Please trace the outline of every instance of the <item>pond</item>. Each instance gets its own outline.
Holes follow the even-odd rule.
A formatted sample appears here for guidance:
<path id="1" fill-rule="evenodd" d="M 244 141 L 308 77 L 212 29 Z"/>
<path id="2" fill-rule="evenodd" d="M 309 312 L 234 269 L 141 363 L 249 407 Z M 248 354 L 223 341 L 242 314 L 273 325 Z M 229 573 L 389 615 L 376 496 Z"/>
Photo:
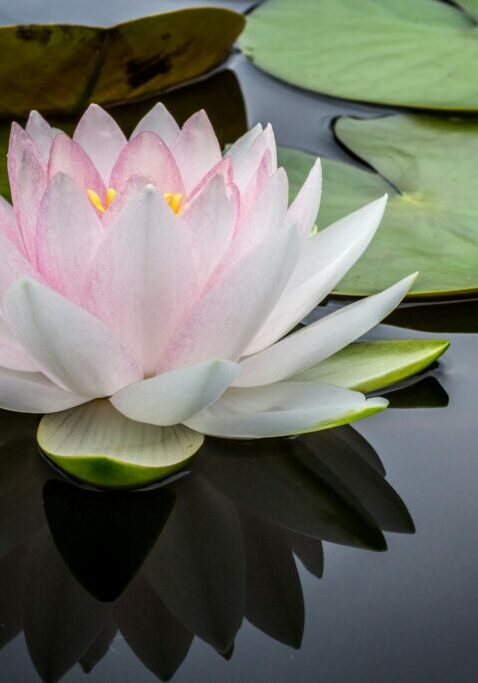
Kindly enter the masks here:
<path id="1" fill-rule="evenodd" d="M 357 424 L 295 439 L 242 444 L 221 439 L 209 444 L 187 472 L 146 493 L 102 494 L 71 484 L 38 457 L 34 438 L 36 420 L 1 412 L 2 453 L 0 471 L 0 680 L 11 683 L 61 680 L 65 683 L 145 683 L 172 679 L 177 683 L 273 682 L 376 683 L 472 683 L 476 678 L 478 530 L 478 424 L 475 399 L 478 386 L 478 299 L 404 304 L 368 336 L 375 339 L 450 338 L 452 346 L 441 361 L 420 377 L 389 392 L 390 409 Z M 394 110 L 346 102 L 301 91 L 260 72 L 240 54 L 233 54 L 214 81 L 215 122 L 227 135 L 244 124 L 244 111 L 237 111 L 238 123 L 221 103 L 232 96 L 242 98 L 248 124 L 272 122 L 278 143 L 359 165 L 334 138 L 331 123 L 342 114 L 367 117 Z M 0 10 L 0 19 L 41 19 L 26 2 L 17 13 Z M 179 109 L 201 108 L 205 92 L 194 86 Z M 332 298 L 307 320 L 344 304 Z"/>

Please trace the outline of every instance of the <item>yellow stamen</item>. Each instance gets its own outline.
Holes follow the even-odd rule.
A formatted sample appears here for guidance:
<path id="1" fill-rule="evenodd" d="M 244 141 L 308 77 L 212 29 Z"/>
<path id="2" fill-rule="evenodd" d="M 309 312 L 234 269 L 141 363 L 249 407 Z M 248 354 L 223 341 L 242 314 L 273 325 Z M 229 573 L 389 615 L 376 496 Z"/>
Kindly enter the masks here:
<path id="1" fill-rule="evenodd" d="M 164 197 L 168 203 L 170 207 L 175 214 L 179 214 L 184 207 L 181 207 L 181 203 L 183 198 L 183 193 L 171 193 L 167 192 L 169 193 L 164 193 Z"/>
<path id="2" fill-rule="evenodd" d="M 117 195 L 117 191 L 113 188 L 109 188 L 107 189 L 106 200 L 106 204 L 107 208 L 108 208 Z"/>
<path id="3" fill-rule="evenodd" d="M 87 189 L 87 194 L 90 201 L 93 205 L 100 213 L 104 213 L 106 209 L 105 208 L 99 196 L 95 191 L 91 189 Z"/>
<path id="4" fill-rule="evenodd" d="M 113 188 L 108 188 L 106 195 L 106 206 L 104 205 L 97 192 L 91 189 L 87 189 L 87 194 L 90 200 L 93 205 L 100 213 L 104 213 L 116 196 L 118 192 Z"/>

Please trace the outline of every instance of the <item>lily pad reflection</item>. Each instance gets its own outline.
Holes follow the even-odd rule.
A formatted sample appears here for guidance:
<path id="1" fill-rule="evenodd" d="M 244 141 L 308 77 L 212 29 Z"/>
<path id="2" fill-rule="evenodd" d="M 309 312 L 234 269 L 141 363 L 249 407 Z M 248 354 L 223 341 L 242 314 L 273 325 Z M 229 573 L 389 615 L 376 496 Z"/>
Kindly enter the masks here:
<path id="1" fill-rule="evenodd" d="M 324 541 L 377 551 L 387 550 L 384 532 L 414 533 L 413 523 L 405 504 L 386 480 L 383 466 L 375 450 L 352 428 L 346 427 L 296 438 L 243 443 L 224 440 L 210 440 L 189 474 L 147 492 L 107 493 L 82 489 L 58 476 L 42 462 L 30 440 L 15 440 L 3 446 L 0 474 L 0 515 L 7 523 L 0 532 L 0 590 L 1 646 L 23 631 L 34 666 L 44 681 L 58 681 L 77 661 L 88 672 L 106 656 L 115 637 L 120 634 L 143 664 L 161 679 L 169 679 L 185 659 L 195 636 L 207 642 L 226 658 L 231 655 L 236 634 L 245 619 L 268 636 L 291 647 L 300 648 L 305 615 L 299 565 L 320 579 L 324 568 Z"/>

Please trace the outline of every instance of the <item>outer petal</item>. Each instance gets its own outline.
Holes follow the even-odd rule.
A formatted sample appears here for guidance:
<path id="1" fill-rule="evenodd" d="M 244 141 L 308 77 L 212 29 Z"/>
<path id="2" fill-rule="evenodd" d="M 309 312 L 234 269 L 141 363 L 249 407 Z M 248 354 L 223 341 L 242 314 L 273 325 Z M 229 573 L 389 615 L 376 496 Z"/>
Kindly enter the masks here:
<path id="1" fill-rule="evenodd" d="M 191 242 L 181 228 L 179 221 L 160 194 L 153 186 L 149 185 L 128 202 L 97 252 L 87 277 L 89 283 L 86 298 L 90 310 L 105 322 L 121 336 L 133 351 L 147 374 L 154 373 L 161 354 L 179 320 L 193 303 L 198 294 Z"/>
<path id="2" fill-rule="evenodd" d="M 258 125 L 237 141 L 225 154 L 233 159 L 233 173 L 234 181 L 242 193 L 246 188 L 257 171 L 266 150 L 269 150 L 270 156 L 271 172 L 275 171 L 277 167 L 277 156 L 276 145 L 272 128 L 269 123 L 264 130 Z"/>
<path id="3" fill-rule="evenodd" d="M 22 347 L 20 342 L 3 316 L 0 315 L 0 367 L 29 372 L 37 372 L 39 369 L 37 363 L 29 357 L 27 353 Z"/>
<path id="4" fill-rule="evenodd" d="M 223 274 L 195 306 L 190 317 L 185 320 L 178 330 L 160 365 L 162 371 L 179 366 L 190 365 L 212 357 L 222 357 L 236 360 L 240 357 L 285 286 L 296 263 L 298 252 L 298 240 L 297 233 L 293 231 L 282 231 L 273 242 L 262 243 L 241 260 L 234 268 L 226 270 Z"/>
<path id="5" fill-rule="evenodd" d="M 327 358 L 364 334 L 377 324 L 395 308 L 411 287 L 416 277 L 414 273 L 381 293 L 371 296 L 344 307 L 311 325 L 283 339 L 265 350 L 242 361 L 243 371 L 235 382 L 235 386 L 256 386 L 276 382 L 291 376 Z"/>
<path id="6" fill-rule="evenodd" d="M 59 411 L 84 403 L 89 399 L 61 388 L 52 382 L 40 373 L 26 372 L 21 372 L 0 367 L 0 408 L 19 412 L 38 413 L 47 413 Z"/>
<path id="7" fill-rule="evenodd" d="M 226 185 L 225 177 L 219 173 L 211 178 L 189 203 L 179 217 L 182 229 L 186 231 L 192 244 L 199 281 L 204 284 L 218 265 L 228 247 L 233 237 L 237 212 L 237 200 L 236 193 Z"/>
<path id="8" fill-rule="evenodd" d="M 44 286 L 28 278 L 21 278 L 10 287 L 4 299 L 6 314 L 24 347 L 38 363 L 44 374 L 61 386 L 83 396 L 90 397 L 108 396 L 141 377 L 141 373 L 128 349 L 112 330 L 81 308 Z"/>
<path id="9" fill-rule="evenodd" d="M 348 271 L 369 245 L 378 227 L 384 211 L 387 197 L 386 196 L 345 217 L 319 233 L 305 238 L 303 242 L 297 266 L 285 290 L 269 318 L 265 321 L 261 330 L 247 350 L 246 355 L 254 354 L 271 345 L 295 326 L 329 293 Z"/>
<path id="10" fill-rule="evenodd" d="M 50 158 L 48 166 L 48 178 L 52 179 L 57 173 L 62 172 L 72 177 L 76 183 L 80 188 L 85 190 L 92 189 L 103 199 L 105 198 L 105 186 L 98 172 L 89 156 L 82 148 L 79 144 L 70 139 L 67 135 L 60 133 L 55 138 L 52 145 Z"/>
<path id="11" fill-rule="evenodd" d="M 4 233 L 15 245 L 24 254 L 24 247 L 22 237 L 18 227 L 17 221 L 13 207 L 2 197 L 0 195 L 0 231 Z"/>
<path id="12" fill-rule="evenodd" d="M 142 132 L 129 142 L 120 155 L 112 171 L 111 178 L 111 186 L 118 191 L 122 190 L 130 178 L 137 175 L 147 177 L 161 192 L 184 193 L 184 188 L 176 162 L 170 150 L 157 134 L 150 132 Z"/>
<path id="13" fill-rule="evenodd" d="M 11 184 L 14 206 L 26 255 L 34 263 L 36 258 L 35 251 L 37 219 L 42 198 L 46 188 L 46 175 L 38 159 L 34 153 L 27 149 L 23 154 L 19 165 L 15 183 Z"/>
<path id="14" fill-rule="evenodd" d="M 29 151 L 37 160 L 41 165 L 41 160 L 39 152 L 34 142 L 28 133 L 14 121 L 11 126 L 7 159 L 8 172 L 10 184 L 13 193 L 20 164 L 25 151 Z"/>
<path id="15" fill-rule="evenodd" d="M 366 400 L 363 394 L 325 384 L 316 383 L 284 382 L 250 389 L 230 389 L 214 404 L 186 421 L 187 426 L 208 435 L 236 438 L 257 438 L 281 436 L 322 429 L 342 423 L 349 422 L 387 407 L 387 401 L 380 398 Z"/>
<path id="16" fill-rule="evenodd" d="M 52 128 L 42 116 L 35 110 L 31 111 L 24 131 L 30 136 L 34 143 L 38 152 L 39 157 L 46 167 L 50 154 L 52 143 L 58 131 Z"/>
<path id="17" fill-rule="evenodd" d="M 34 278 L 39 278 L 39 276 L 34 268 L 31 264 L 19 250 L 11 240 L 7 237 L 3 231 L 0 231 L 0 258 L 1 262 L 0 273 L 0 300 L 2 299 L 7 289 L 14 281 L 23 276 L 28 276 Z"/>
<path id="18" fill-rule="evenodd" d="M 201 110 L 190 117 L 183 126 L 172 147 L 173 153 L 181 173 L 187 193 L 191 192 L 200 181 L 222 158 L 220 146 L 206 112 Z"/>
<path id="19" fill-rule="evenodd" d="M 169 146 L 171 146 L 179 134 L 180 128 L 173 117 L 162 103 L 158 102 L 153 107 L 140 121 L 129 138 L 133 139 L 143 132 L 148 131 L 153 132 L 157 135 Z"/>
<path id="20" fill-rule="evenodd" d="M 240 370 L 239 364 L 222 359 L 212 359 L 193 366 L 172 371 L 131 385 L 118 392 L 110 399 L 116 409 L 131 419 L 160 426 L 170 426 L 181 423 L 217 400 L 232 382 Z"/>
<path id="21" fill-rule="evenodd" d="M 308 235 L 314 226 L 320 204 L 322 184 L 322 173 L 320 159 L 317 159 L 314 165 L 310 171 L 307 178 L 296 197 L 289 208 L 287 215 L 287 224 L 291 226 L 295 225 L 301 234 Z"/>
<path id="22" fill-rule="evenodd" d="M 100 174 L 106 186 L 108 186 L 112 169 L 120 153 L 127 143 L 125 136 L 113 118 L 97 104 L 91 104 L 80 119 L 73 136 L 73 140 L 80 145 L 93 162 Z"/>
<path id="23" fill-rule="evenodd" d="M 38 269 L 49 285 L 66 296 L 79 301 L 79 294 L 89 262 L 93 254 L 104 235 L 101 223 L 85 192 L 76 185 L 71 178 L 63 173 L 58 173 L 50 183 L 42 201 L 37 228 L 36 240 L 37 244 L 36 248 Z"/>

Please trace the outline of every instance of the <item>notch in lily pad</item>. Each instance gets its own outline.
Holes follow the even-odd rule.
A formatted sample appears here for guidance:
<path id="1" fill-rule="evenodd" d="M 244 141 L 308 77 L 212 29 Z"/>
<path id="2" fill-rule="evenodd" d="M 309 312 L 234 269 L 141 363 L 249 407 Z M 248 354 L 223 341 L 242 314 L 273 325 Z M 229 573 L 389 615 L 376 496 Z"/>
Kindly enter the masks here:
<path id="1" fill-rule="evenodd" d="M 419 275 L 406 298 L 445 297 L 478 293 L 478 186 L 475 169 L 478 157 L 478 123 L 472 120 L 462 121 L 411 115 L 394 115 L 373 119 L 339 118 L 335 125 L 335 134 L 342 144 L 371 167 L 372 171 L 328 159 L 322 159 L 324 195 L 318 218 L 318 229 L 322 229 L 369 201 L 387 193 L 389 198 L 383 219 L 374 239 L 366 252 L 335 288 L 335 295 L 351 297 L 377 293 L 410 272 L 419 271 Z M 281 150 L 279 160 L 287 170 L 293 192 L 301 178 L 305 178 L 315 159 L 312 155 L 296 150 Z"/>

